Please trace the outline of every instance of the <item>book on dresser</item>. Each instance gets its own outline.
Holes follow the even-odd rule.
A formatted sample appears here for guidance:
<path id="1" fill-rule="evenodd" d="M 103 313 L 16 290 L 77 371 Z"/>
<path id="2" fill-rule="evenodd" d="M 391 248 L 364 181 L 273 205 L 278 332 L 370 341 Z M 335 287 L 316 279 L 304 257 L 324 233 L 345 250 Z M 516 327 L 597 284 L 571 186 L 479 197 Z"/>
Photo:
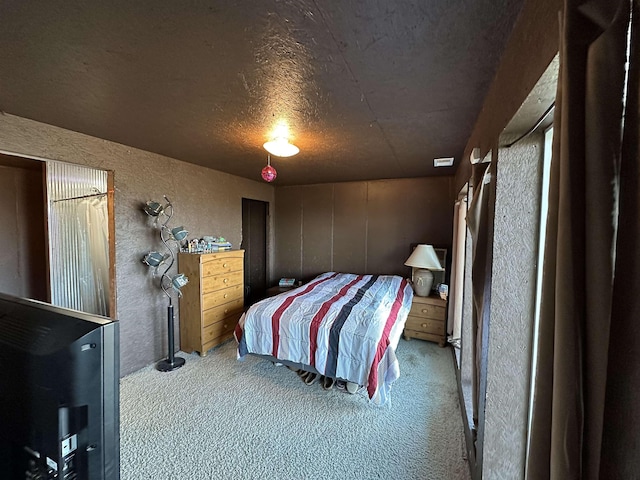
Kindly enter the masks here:
<path id="1" fill-rule="evenodd" d="M 179 317 L 180 325 L 180 350 L 189 353 L 196 351 L 202 356 L 206 355 L 207 351 L 232 337 L 233 331 L 244 309 L 244 250 L 230 250 L 211 253 L 179 253 L 179 270 L 189 278 L 188 284 L 182 288 Z"/>

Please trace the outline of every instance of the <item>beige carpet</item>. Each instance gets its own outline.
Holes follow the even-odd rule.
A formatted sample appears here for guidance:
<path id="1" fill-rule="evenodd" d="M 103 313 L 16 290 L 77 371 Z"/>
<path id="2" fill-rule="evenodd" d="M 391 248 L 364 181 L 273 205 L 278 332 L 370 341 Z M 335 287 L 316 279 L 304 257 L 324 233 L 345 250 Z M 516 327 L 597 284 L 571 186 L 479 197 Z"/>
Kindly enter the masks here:
<path id="1" fill-rule="evenodd" d="M 173 372 L 160 373 L 151 366 L 121 379 L 121 480 L 160 479 L 275 479 L 290 480 L 323 479 L 466 480 L 470 478 L 465 457 L 464 438 L 451 351 L 421 340 L 401 341 L 397 350 L 402 374 L 393 386 L 390 403 L 381 407 L 371 404 L 363 390 L 353 395 L 334 389 L 325 392 L 318 383 L 308 387 L 291 370 L 251 356 L 241 362 L 236 360 L 235 342 L 231 341 L 209 352 L 207 358 L 179 353 L 187 360 L 185 366 Z"/>

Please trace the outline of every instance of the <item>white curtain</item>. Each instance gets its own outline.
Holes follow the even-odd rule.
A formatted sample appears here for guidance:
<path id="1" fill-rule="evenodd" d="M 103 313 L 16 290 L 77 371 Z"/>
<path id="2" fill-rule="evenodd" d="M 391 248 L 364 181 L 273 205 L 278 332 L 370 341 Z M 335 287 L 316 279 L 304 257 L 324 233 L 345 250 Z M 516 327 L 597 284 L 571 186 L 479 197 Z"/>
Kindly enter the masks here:
<path id="1" fill-rule="evenodd" d="M 106 189 L 106 172 L 89 168 L 57 162 L 47 162 L 47 182 L 49 201 L 49 229 L 51 302 L 56 305 L 105 316 L 109 316 L 109 282 L 108 215 Z"/>
<path id="2" fill-rule="evenodd" d="M 465 260 L 466 226 L 467 196 L 465 196 L 455 203 L 454 210 L 454 223 L 451 282 L 448 317 L 448 333 L 450 336 L 450 342 L 458 348 L 460 347 L 463 301 L 464 274 Z"/>

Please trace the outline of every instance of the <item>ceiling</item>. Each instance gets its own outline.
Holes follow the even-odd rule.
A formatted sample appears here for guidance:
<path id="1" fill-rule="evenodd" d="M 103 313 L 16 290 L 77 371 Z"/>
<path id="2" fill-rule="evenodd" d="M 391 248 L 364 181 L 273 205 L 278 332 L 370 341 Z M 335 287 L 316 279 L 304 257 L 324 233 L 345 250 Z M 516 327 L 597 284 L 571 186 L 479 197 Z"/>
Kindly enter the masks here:
<path id="1" fill-rule="evenodd" d="M 9 113 L 259 181 L 268 156 L 262 146 L 279 120 L 288 124 L 292 142 L 300 148 L 298 156 L 271 159 L 279 175 L 273 184 L 288 185 L 453 174 L 464 150 L 523 0 L 422 0 L 408 1 L 370 0 L 335 1 L 309 0 L 242 0 L 184 2 L 164 0 L 68 1 L 2 1 L 0 7 L 0 110 Z M 454 167 L 433 169 L 433 158 L 455 157 Z"/>

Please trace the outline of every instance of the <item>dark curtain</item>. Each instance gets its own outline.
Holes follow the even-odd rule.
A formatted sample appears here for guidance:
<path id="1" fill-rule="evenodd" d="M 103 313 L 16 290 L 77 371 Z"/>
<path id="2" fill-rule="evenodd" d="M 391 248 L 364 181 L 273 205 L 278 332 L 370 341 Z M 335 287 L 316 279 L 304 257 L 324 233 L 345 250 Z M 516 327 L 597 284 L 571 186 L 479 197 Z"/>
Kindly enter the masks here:
<path id="1" fill-rule="evenodd" d="M 604 416 L 604 425 L 600 466 L 601 478 L 640 478 L 640 333 L 638 326 L 640 319 L 640 244 L 640 148 L 640 1 L 634 0 L 633 5 L 633 16 L 629 81 L 620 171 L 620 198 L 614 285 L 612 296 L 612 320 L 610 334 Z"/>
<path id="2" fill-rule="evenodd" d="M 472 171 L 472 198 L 467 215 L 467 222 L 472 238 L 472 301 L 473 305 L 472 316 L 472 337 L 474 341 L 472 346 L 473 364 L 472 374 L 473 388 L 472 402 L 474 427 L 477 431 L 481 397 L 481 388 L 483 357 L 483 336 L 487 333 L 484 327 L 487 323 L 484 319 L 489 313 L 491 278 L 491 258 L 493 223 L 493 212 L 491 200 L 492 162 L 475 164 Z"/>
<path id="3" fill-rule="evenodd" d="M 638 442 L 640 358 L 637 323 L 640 319 L 639 252 L 637 242 L 639 232 L 638 169 L 638 77 L 637 39 L 632 39 L 633 58 L 631 63 L 627 114 L 623 121 L 623 103 L 630 0 L 565 0 L 560 27 L 560 75 L 557 92 L 544 266 L 538 355 L 528 467 L 529 479 L 623 479 L 640 478 L 640 454 Z M 635 19 L 637 25 L 637 0 L 633 0 Z"/>

